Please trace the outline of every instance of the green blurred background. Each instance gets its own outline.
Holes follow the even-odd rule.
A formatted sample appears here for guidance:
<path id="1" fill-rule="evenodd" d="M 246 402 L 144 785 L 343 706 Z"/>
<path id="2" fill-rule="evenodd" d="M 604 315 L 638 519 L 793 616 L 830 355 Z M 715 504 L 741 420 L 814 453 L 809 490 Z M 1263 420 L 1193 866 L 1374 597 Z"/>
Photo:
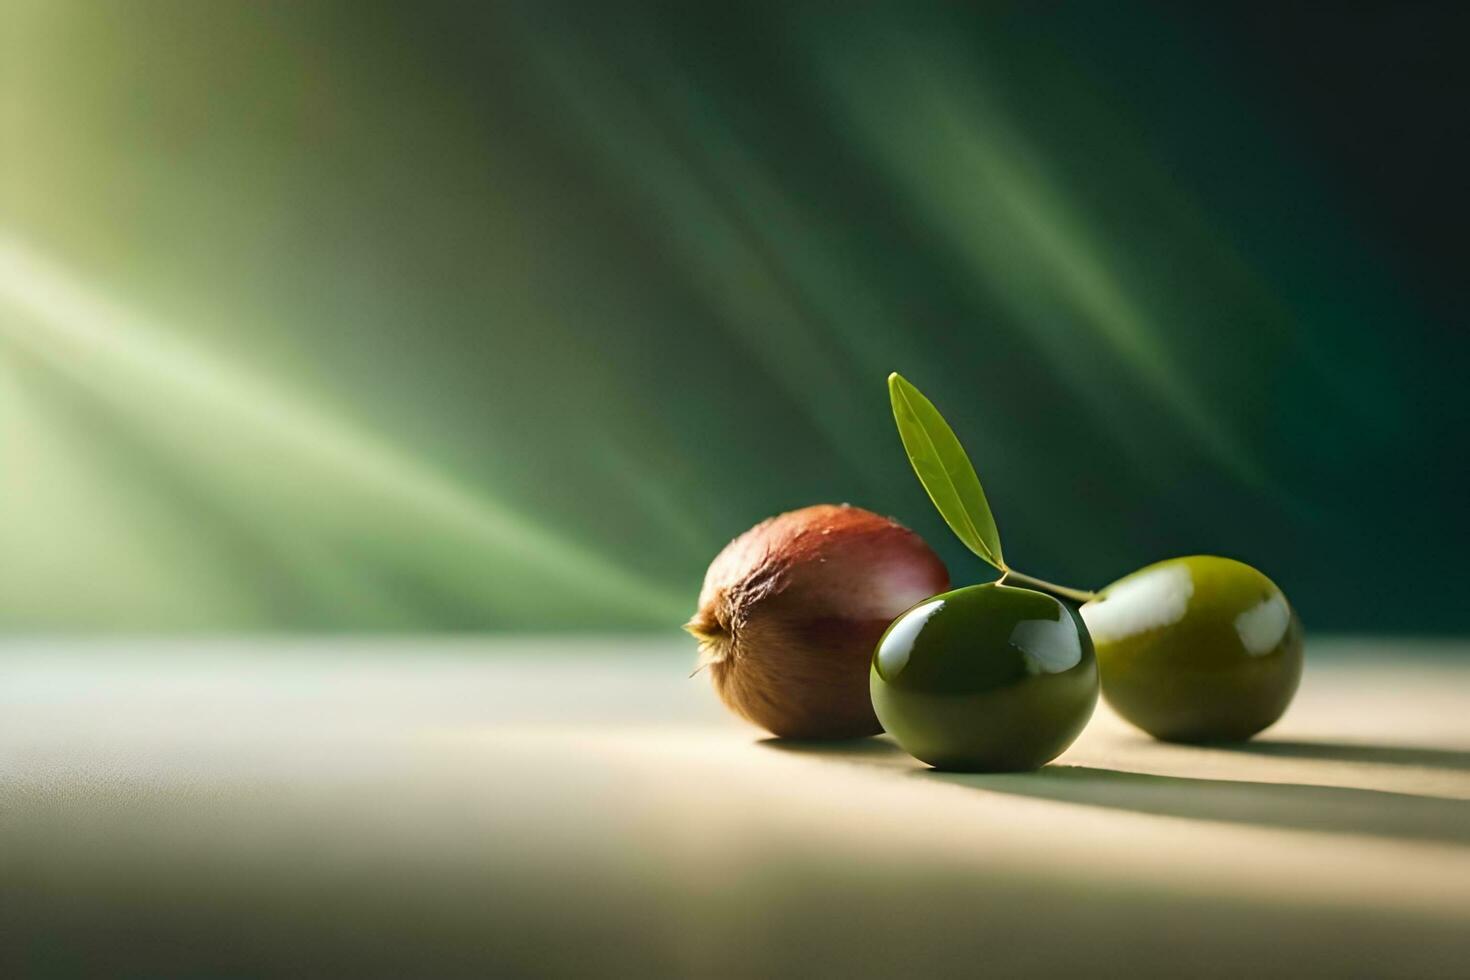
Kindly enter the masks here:
<path id="1" fill-rule="evenodd" d="M 1470 77 L 1456 5 L 799 4 L 417 4 L 0 0 L 0 630 L 13 631 L 644 629 L 682 623 L 714 551 L 761 516 L 817 501 L 848 501 L 898 516 L 940 548 L 958 581 L 989 577 L 946 533 L 907 467 L 889 417 L 884 376 L 901 369 L 945 410 L 978 462 L 1013 562 L 1028 573 L 1088 587 L 1172 554 L 1214 551 L 1255 563 L 1284 586 L 1312 630 L 1462 632 L 1466 512 L 1466 101 Z"/>

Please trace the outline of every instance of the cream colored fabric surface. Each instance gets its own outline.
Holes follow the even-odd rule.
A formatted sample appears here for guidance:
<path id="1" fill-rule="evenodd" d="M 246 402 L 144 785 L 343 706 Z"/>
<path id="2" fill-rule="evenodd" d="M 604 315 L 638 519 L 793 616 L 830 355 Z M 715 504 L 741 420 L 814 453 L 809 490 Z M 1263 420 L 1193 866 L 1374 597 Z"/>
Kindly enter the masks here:
<path id="1" fill-rule="evenodd" d="M 1102 709 L 1082 739 L 1055 765 L 1035 775 L 957 776 L 930 772 L 881 738 L 846 746 L 779 744 L 725 715 L 701 678 L 687 679 L 693 651 L 679 641 L 6 641 L 0 645 L 0 976 L 334 975 L 447 976 L 1470 976 L 1470 649 L 1396 643 L 1312 643 L 1304 689 L 1285 721 L 1244 749 L 1181 748 L 1148 741 Z"/>

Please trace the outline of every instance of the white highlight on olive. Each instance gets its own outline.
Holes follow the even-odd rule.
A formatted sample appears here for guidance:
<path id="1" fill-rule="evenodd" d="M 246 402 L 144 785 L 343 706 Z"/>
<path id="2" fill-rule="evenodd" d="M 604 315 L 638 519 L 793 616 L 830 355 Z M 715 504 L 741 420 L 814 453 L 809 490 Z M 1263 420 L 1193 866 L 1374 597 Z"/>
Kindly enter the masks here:
<path id="1" fill-rule="evenodd" d="M 1265 655 L 1275 649 L 1285 635 L 1290 623 L 1290 610 L 1284 597 L 1278 590 L 1261 602 L 1239 614 L 1234 621 L 1234 626 L 1246 651 L 1253 656 Z"/>
<path id="2" fill-rule="evenodd" d="M 1082 660 L 1082 648 L 1079 635 L 1070 617 L 1063 613 L 1059 620 L 1030 619 L 1017 622 L 1008 641 L 1024 654 L 1028 671 L 1031 675 L 1063 672 L 1076 666 Z"/>
<path id="3" fill-rule="evenodd" d="M 944 606 L 944 600 L 936 598 L 912 609 L 901 617 L 890 629 L 885 640 L 879 645 L 878 656 L 882 675 L 889 677 L 896 676 L 906 665 L 915 640 L 929 618 Z"/>
<path id="4" fill-rule="evenodd" d="M 1111 587 L 1103 598 L 1082 605 L 1080 611 L 1094 642 L 1109 642 L 1122 639 L 1178 622 L 1184 617 L 1194 590 L 1193 578 L 1187 567 L 1180 565 L 1167 565 L 1130 576 Z"/>

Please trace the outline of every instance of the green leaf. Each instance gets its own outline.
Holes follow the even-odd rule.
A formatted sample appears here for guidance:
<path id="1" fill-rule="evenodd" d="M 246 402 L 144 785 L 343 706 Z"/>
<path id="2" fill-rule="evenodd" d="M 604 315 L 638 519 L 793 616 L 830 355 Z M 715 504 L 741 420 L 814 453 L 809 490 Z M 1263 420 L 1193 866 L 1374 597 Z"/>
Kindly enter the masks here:
<path id="1" fill-rule="evenodd" d="M 1006 570 L 996 524 L 977 474 L 958 439 L 933 404 L 916 387 L 894 372 L 888 379 L 893 412 L 901 438 L 916 475 L 945 521 L 964 544 L 978 556 L 1002 572 Z"/>

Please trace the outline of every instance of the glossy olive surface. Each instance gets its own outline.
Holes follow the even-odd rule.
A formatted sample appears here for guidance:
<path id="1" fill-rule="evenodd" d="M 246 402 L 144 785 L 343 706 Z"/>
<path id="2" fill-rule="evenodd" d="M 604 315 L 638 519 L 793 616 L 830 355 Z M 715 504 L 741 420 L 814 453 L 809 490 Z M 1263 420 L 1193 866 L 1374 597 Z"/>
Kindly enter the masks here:
<path id="1" fill-rule="evenodd" d="M 1302 624 L 1278 587 L 1259 571 L 1241 562 L 1214 556 L 1193 556 L 1163 561 L 1140 570 L 1106 587 L 1080 610 L 1095 644 L 1104 698 L 1121 716 L 1158 739 L 1187 742 L 1243 740 L 1274 723 L 1285 711 L 1298 687 L 1303 665 Z"/>
<path id="2" fill-rule="evenodd" d="M 1011 771 L 1037 769 L 1064 751 L 1084 728 L 1096 705 L 1099 681 L 1093 649 L 1085 630 L 1057 598 L 1027 589 L 985 584 L 944 593 L 916 605 L 893 622 L 876 647 L 870 679 L 871 696 L 878 720 L 908 753 L 937 768 L 964 771 Z"/>

